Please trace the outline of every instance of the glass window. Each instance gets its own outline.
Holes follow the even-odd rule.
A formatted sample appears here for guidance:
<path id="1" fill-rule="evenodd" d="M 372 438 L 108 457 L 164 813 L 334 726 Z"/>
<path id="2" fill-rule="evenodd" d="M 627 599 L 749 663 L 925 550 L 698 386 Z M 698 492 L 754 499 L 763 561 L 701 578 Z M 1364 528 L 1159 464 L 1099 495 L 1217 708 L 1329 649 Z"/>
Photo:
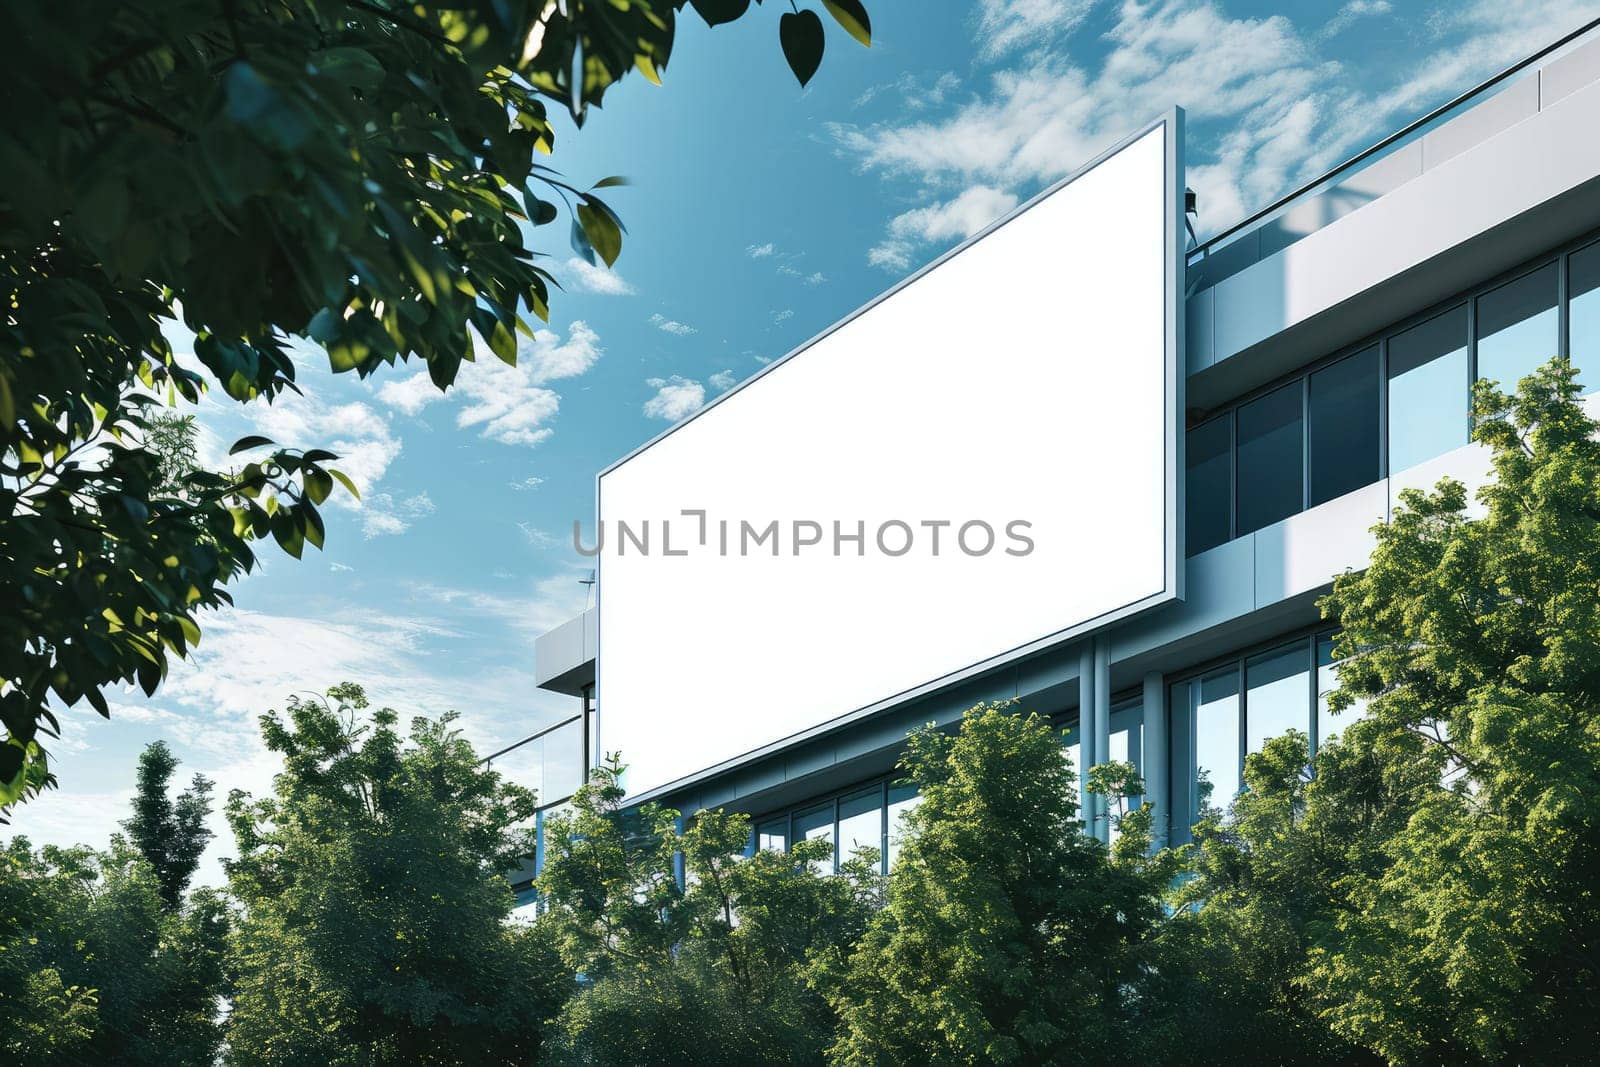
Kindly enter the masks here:
<path id="1" fill-rule="evenodd" d="M 887 852 L 887 865 L 892 869 L 898 857 L 901 839 L 904 832 L 902 817 L 917 805 L 921 799 L 914 786 L 907 784 L 891 784 L 888 790 L 888 824 L 889 836 Z"/>
<path id="2" fill-rule="evenodd" d="M 1389 473 L 1398 473 L 1469 442 L 1467 375 L 1467 316 L 1465 304 L 1390 338 L 1388 351 L 1389 401 L 1388 409 Z"/>
<path id="3" fill-rule="evenodd" d="M 1494 379 L 1503 393 L 1514 393 L 1521 379 L 1531 374 L 1557 354 L 1559 343 L 1557 265 L 1552 263 L 1487 293 L 1478 299 L 1477 330 L 1477 372 L 1479 379 Z"/>
<path id="4" fill-rule="evenodd" d="M 1188 432 L 1186 447 L 1186 542 L 1188 554 L 1193 555 L 1225 542 L 1231 538 L 1231 416 L 1223 416 L 1197 426 Z"/>
<path id="5" fill-rule="evenodd" d="M 1062 731 L 1062 753 L 1064 758 L 1069 761 L 1072 770 L 1080 782 L 1085 770 L 1081 765 L 1081 736 L 1078 722 L 1074 721 Z"/>
<path id="6" fill-rule="evenodd" d="M 1250 658 L 1246 663 L 1246 753 L 1261 751 L 1267 740 L 1280 736 L 1291 729 L 1297 729 L 1310 738 L 1311 724 L 1309 644 L 1303 639 Z"/>
<path id="7" fill-rule="evenodd" d="M 1196 783 L 1203 773 L 1209 782 L 1209 797 L 1196 792 L 1194 810 L 1196 814 L 1208 804 L 1224 809 L 1239 789 L 1240 777 L 1239 731 L 1240 727 L 1239 677 L 1237 668 L 1231 666 L 1201 677 L 1189 685 L 1190 717 L 1192 735 L 1190 781 Z"/>
<path id="8" fill-rule="evenodd" d="M 1241 536 L 1299 512 L 1303 505 L 1303 437 L 1302 384 L 1296 381 L 1240 407 L 1237 412 L 1238 455 L 1237 530 Z"/>
<path id="9" fill-rule="evenodd" d="M 1374 346 L 1316 372 L 1310 376 L 1309 433 L 1311 484 L 1310 504 L 1315 506 L 1377 481 L 1381 476 L 1380 464 L 1379 385 L 1379 350 Z"/>
<path id="10" fill-rule="evenodd" d="M 801 811 L 794 816 L 794 834 L 796 840 L 824 839 L 831 842 L 836 841 L 834 833 L 834 804 L 830 802 Z M 834 873 L 836 856 L 831 860 L 824 860 L 814 865 L 817 872 L 825 874 Z"/>
<path id="11" fill-rule="evenodd" d="M 1581 368 L 1600 367 L 1600 244 L 1595 244 L 1574 253 L 1569 260 L 1569 352 L 1573 366 Z"/>
<path id="12" fill-rule="evenodd" d="M 1143 772 L 1142 753 L 1142 703 L 1136 702 L 1111 709 L 1109 744 L 1109 760 L 1132 763 L 1137 771 Z M 1117 804 L 1117 810 L 1122 813 L 1136 810 L 1144 800 L 1141 795 L 1133 795 Z M 1109 843 L 1114 845 L 1120 833 L 1114 820 L 1109 828 Z"/>
<path id="13" fill-rule="evenodd" d="M 756 832 L 756 848 L 780 852 L 788 851 L 788 820 L 786 816 L 764 822 L 759 825 Z"/>
<path id="14" fill-rule="evenodd" d="M 850 858 L 858 847 L 874 849 L 881 867 L 885 853 L 883 837 L 884 803 L 883 787 L 878 785 L 841 798 L 839 802 L 839 854 L 841 862 Z"/>
<path id="15" fill-rule="evenodd" d="M 1366 715 L 1368 701 L 1361 697 L 1349 708 L 1337 714 L 1333 713 L 1329 706 L 1329 698 L 1339 685 L 1337 674 L 1337 662 L 1334 658 L 1335 635 L 1330 633 L 1317 636 L 1318 687 L 1318 709 L 1317 744 L 1321 744 L 1334 737 L 1344 726 Z"/>

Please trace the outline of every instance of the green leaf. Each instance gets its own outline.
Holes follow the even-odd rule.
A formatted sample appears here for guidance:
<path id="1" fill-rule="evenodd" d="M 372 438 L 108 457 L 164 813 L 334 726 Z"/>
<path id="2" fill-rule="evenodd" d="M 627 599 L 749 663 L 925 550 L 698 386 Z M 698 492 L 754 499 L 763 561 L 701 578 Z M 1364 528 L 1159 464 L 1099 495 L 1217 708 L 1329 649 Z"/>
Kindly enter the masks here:
<path id="1" fill-rule="evenodd" d="M 602 179 L 594 184 L 593 189 L 599 189 L 631 185 L 633 183 L 627 177 L 614 175 Z"/>
<path id="2" fill-rule="evenodd" d="M 786 60 L 802 87 L 806 85 L 819 67 L 822 59 L 825 45 L 824 30 L 819 15 L 809 10 L 785 13 L 780 20 L 779 29 L 780 43 Z"/>
<path id="3" fill-rule="evenodd" d="M 357 488 L 351 479 L 343 473 L 337 470 L 331 469 L 326 472 L 342 484 L 349 493 L 358 500 L 360 499 L 360 494 Z"/>
<path id="4" fill-rule="evenodd" d="M 692 5 L 710 27 L 734 21 L 743 15 L 749 7 L 749 0 L 691 0 Z"/>
<path id="5" fill-rule="evenodd" d="M 852 36 L 864 46 L 871 47 L 871 27 L 868 13 L 859 0 L 822 0 L 824 6 L 839 24 Z"/>
<path id="6" fill-rule="evenodd" d="M 293 508 L 281 508 L 271 518 L 271 531 L 274 538 L 283 550 L 296 559 L 301 558 L 304 544 L 304 536 L 301 523 L 298 519 Z"/>
<path id="7" fill-rule="evenodd" d="M 229 451 L 228 455 L 234 455 L 246 450 L 274 444 L 273 440 L 260 435 L 248 435 L 235 442 Z"/>
<path id="8" fill-rule="evenodd" d="M 302 532 L 306 540 L 320 550 L 324 547 L 325 529 L 323 521 L 315 507 L 303 507 L 303 515 Z"/>
<path id="9" fill-rule="evenodd" d="M 577 207 L 577 215 L 590 245 L 608 267 L 613 265 L 620 254 L 622 241 L 621 229 L 612 214 L 602 206 L 593 205 L 587 197 Z"/>
<path id="10" fill-rule="evenodd" d="M 306 497 L 311 500 L 313 504 L 320 504 L 324 502 L 332 491 L 333 480 L 329 472 L 309 467 L 303 476 Z"/>
<path id="11" fill-rule="evenodd" d="M 526 206 L 529 217 L 534 225 L 547 225 L 557 219 L 558 211 L 554 203 L 530 195 L 526 199 Z"/>

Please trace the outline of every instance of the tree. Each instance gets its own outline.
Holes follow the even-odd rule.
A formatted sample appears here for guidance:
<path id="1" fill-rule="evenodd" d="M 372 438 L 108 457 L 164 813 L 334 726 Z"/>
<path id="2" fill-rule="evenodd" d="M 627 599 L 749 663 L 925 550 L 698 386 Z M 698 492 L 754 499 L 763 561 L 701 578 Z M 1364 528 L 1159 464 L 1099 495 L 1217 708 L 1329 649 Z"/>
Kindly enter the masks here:
<path id="1" fill-rule="evenodd" d="M 209 890 L 196 893 L 182 910 L 168 907 L 154 872 L 134 848 L 115 836 L 108 851 L 47 847 L 36 852 L 20 835 L 0 855 L 0 1049 L 19 1057 L 31 1052 L 51 1062 L 205 1066 L 214 1063 L 222 1042 L 218 999 L 223 990 L 222 957 L 228 918 L 222 900 Z"/>
<path id="2" fill-rule="evenodd" d="M 1021 715 L 1007 705 L 982 705 L 967 712 L 955 736 L 927 729 L 912 735 L 904 764 L 923 801 L 905 817 L 906 830 L 883 910 L 876 915 L 832 997 L 845 1026 L 831 1053 L 842 1064 L 1105 1062 L 1142 1052 L 1153 1035 L 1141 1023 L 1152 936 L 1161 918 L 1161 894 L 1173 871 L 1169 864 L 1146 861 L 1150 812 L 1146 806 L 1122 822 L 1116 856 L 1079 830 L 1074 771 L 1063 757 L 1057 732 L 1038 715 Z M 1118 798 L 1143 790 L 1127 766 L 1096 768 L 1095 786 Z"/>
<path id="3" fill-rule="evenodd" d="M 1173 886 L 1173 919 L 1161 933 L 1162 980 L 1157 995 L 1171 1034 L 1185 1043 L 1187 1059 L 1206 1065 L 1380 1063 L 1371 1052 L 1333 1030 L 1324 1012 L 1326 1005 L 1310 985 L 1312 950 L 1329 945 L 1325 937 L 1340 915 L 1358 906 L 1348 889 L 1356 880 L 1377 876 L 1388 862 L 1384 845 L 1404 828 L 1431 781 L 1428 767 L 1414 760 L 1385 767 L 1372 753 L 1372 724 L 1358 721 L 1321 746 L 1309 774 L 1308 738 L 1297 730 L 1273 739 L 1245 760 L 1244 788 L 1225 813 L 1210 808 L 1193 829 L 1194 842 L 1177 850 L 1187 876 Z"/>
<path id="4" fill-rule="evenodd" d="M 1430 778 L 1406 821 L 1383 845 L 1382 864 L 1352 876 L 1347 892 L 1356 907 L 1338 916 L 1329 945 L 1313 948 L 1311 980 L 1335 1029 L 1397 1063 L 1474 1058 L 1492 1062 L 1578 1062 L 1592 1056 L 1600 1013 L 1600 911 L 1592 899 L 1600 870 L 1600 659 L 1600 426 L 1583 412 L 1572 367 L 1563 357 L 1523 380 L 1514 399 L 1481 382 L 1474 396 L 1475 438 L 1491 450 L 1495 478 L 1478 493 L 1485 513 L 1472 517 L 1463 485 L 1447 480 L 1431 493 L 1410 492 L 1379 538 L 1368 569 L 1339 578 L 1324 608 L 1344 626 L 1340 702 L 1369 697 L 1370 751 L 1386 779 L 1425 765 Z"/>
<path id="5" fill-rule="evenodd" d="M 579 121 L 630 68 L 659 83 L 685 0 L 468 0 L 455 4 L 390 0 L 135 0 L 108 8 L 91 0 L 25 0 L 0 7 L 0 167 L 8 176 L 0 201 L 0 466 L 0 626 L 0 808 L 50 783 L 42 736 L 58 731 L 51 700 L 108 713 L 103 686 L 136 682 L 149 692 L 199 638 L 198 613 L 229 602 L 226 585 L 255 565 L 253 543 L 270 536 L 293 557 L 325 538 L 319 507 L 343 478 L 324 449 L 278 448 L 234 472 L 191 471 L 173 493 L 150 442 L 151 409 L 214 385 L 241 403 L 269 401 L 296 385 L 288 343 L 302 337 L 323 347 L 334 370 L 369 375 L 385 364 L 419 357 L 442 389 L 475 354 L 474 333 L 497 358 L 513 362 L 530 316 L 547 317 L 552 277 L 529 240 L 566 210 L 579 254 L 613 263 L 622 248 L 623 223 L 599 193 L 621 178 L 578 189 L 540 161 L 556 141 L 546 108 L 552 99 Z M 781 50 L 803 84 L 822 59 L 822 21 L 796 7 L 778 17 Z M 824 0 L 838 22 L 866 44 L 871 30 L 859 0 Z M 743 16 L 749 0 L 692 0 L 711 25 Z M 177 323 L 195 336 L 193 361 L 176 354 L 164 331 Z M 274 445 L 250 436 L 235 451 Z"/>
<path id="6" fill-rule="evenodd" d="M 751 828 L 747 816 L 718 810 L 699 812 L 680 832 L 678 812 L 652 805 L 623 811 L 619 763 L 612 759 L 576 794 L 571 812 L 550 819 L 546 828 L 546 863 L 538 884 L 548 910 L 538 926 L 558 947 L 568 970 L 582 976 L 583 985 L 556 1020 L 549 1062 L 580 1064 L 679 1063 L 742 1065 L 821 1063 L 838 1022 L 812 977 L 839 964 L 864 929 L 881 892 L 876 852 L 851 858 L 841 875 L 818 874 L 815 864 L 833 859 L 831 842 L 799 841 L 790 853 L 759 851 L 746 857 Z M 682 854 L 683 881 L 674 865 Z"/>
<path id="7" fill-rule="evenodd" d="M 121 825 L 155 873 L 162 897 L 169 908 L 177 908 L 206 847 L 214 835 L 205 823 L 212 809 L 210 797 L 213 783 L 198 773 L 174 805 L 168 794 L 168 784 L 179 763 L 163 740 L 149 743 L 139 757 L 133 815 Z"/>
<path id="8" fill-rule="evenodd" d="M 537 1056 L 544 1027 L 571 985 L 546 941 L 527 925 L 507 922 L 515 903 L 505 874 L 532 851 L 533 794 L 484 767 L 447 715 L 436 722 L 417 717 L 403 738 L 392 709 L 370 711 L 362 688 L 346 683 L 329 690 L 327 699 L 291 698 L 285 713 L 262 716 L 265 745 L 284 760 L 270 799 L 231 793 L 226 809 L 240 855 L 226 864 L 231 894 L 242 910 L 230 943 L 233 1000 L 227 1034 L 231 1064 L 525 1064 Z"/>

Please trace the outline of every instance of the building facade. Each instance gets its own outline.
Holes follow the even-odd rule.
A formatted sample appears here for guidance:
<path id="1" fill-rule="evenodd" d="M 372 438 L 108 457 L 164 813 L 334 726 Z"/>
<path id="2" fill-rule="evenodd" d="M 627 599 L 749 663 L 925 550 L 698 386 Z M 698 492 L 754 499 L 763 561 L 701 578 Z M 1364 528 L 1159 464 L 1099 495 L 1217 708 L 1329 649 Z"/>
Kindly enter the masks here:
<path id="1" fill-rule="evenodd" d="M 785 848 L 795 840 L 826 836 L 839 856 L 867 844 L 893 862 L 896 818 L 916 797 L 894 774 L 908 731 L 929 722 L 947 726 L 980 701 L 1011 700 L 1058 721 L 1075 766 L 1123 758 L 1139 766 L 1167 840 L 1185 840 L 1208 783 L 1213 800 L 1224 803 L 1238 789 L 1245 755 L 1292 727 L 1321 744 L 1343 725 L 1326 707 L 1337 680 L 1332 628 L 1316 607 L 1337 573 L 1363 566 L 1373 545 L 1372 526 L 1387 520 L 1405 488 L 1429 488 L 1448 475 L 1475 487 L 1488 477 L 1487 453 L 1469 440 L 1469 394 L 1475 379 L 1514 383 L 1561 351 L 1600 381 L 1600 59 L 1600 32 L 1590 28 L 1525 61 L 1256 215 L 1190 250 L 1187 261 L 1184 518 L 1187 561 L 1184 599 L 1121 624 L 761 756 L 704 772 L 660 799 L 685 813 L 721 806 L 753 816 L 753 847 Z M 534 650 L 539 685 L 574 698 L 573 723 L 587 763 L 598 710 L 593 705 L 597 624 L 593 610 L 540 638 Z M 1106 840 L 1110 821 L 1084 796 L 1086 826 Z M 708 653 L 704 684 L 717 685 L 714 653 Z"/>

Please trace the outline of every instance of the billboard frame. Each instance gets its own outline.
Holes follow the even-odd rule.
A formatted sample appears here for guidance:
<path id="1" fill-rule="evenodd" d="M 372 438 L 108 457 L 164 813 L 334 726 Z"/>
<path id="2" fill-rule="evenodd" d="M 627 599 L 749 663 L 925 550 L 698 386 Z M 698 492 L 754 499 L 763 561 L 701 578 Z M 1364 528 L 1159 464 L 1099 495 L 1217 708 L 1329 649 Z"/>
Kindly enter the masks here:
<path id="1" fill-rule="evenodd" d="M 1163 590 L 873 702 L 625 798 L 625 805 L 644 803 L 680 792 L 706 779 L 759 760 L 800 743 L 846 727 L 878 713 L 1013 664 L 1032 655 L 1096 633 L 1185 596 L 1185 436 L 1182 421 L 1185 405 L 1186 351 L 1185 277 L 1185 207 L 1184 110 L 1176 106 L 1118 141 L 1020 205 L 798 345 L 740 383 L 600 470 L 595 477 L 595 514 L 597 531 L 601 513 L 602 478 L 794 359 L 823 340 L 1154 131 L 1164 130 L 1165 187 L 1168 198 L 1164 229 L 1163 303 L 1166 309 L 1164 367 L 1164 476 L 1165 550 Z M 603 653 L 603 593 L 596 593 L 597 626 L 594 710 L 595 730 L 591 753 L 600 754 L 605 716 L 600 664 Z M 603 552 L 595 556 L 597 590 L 603 590 Z"/>

